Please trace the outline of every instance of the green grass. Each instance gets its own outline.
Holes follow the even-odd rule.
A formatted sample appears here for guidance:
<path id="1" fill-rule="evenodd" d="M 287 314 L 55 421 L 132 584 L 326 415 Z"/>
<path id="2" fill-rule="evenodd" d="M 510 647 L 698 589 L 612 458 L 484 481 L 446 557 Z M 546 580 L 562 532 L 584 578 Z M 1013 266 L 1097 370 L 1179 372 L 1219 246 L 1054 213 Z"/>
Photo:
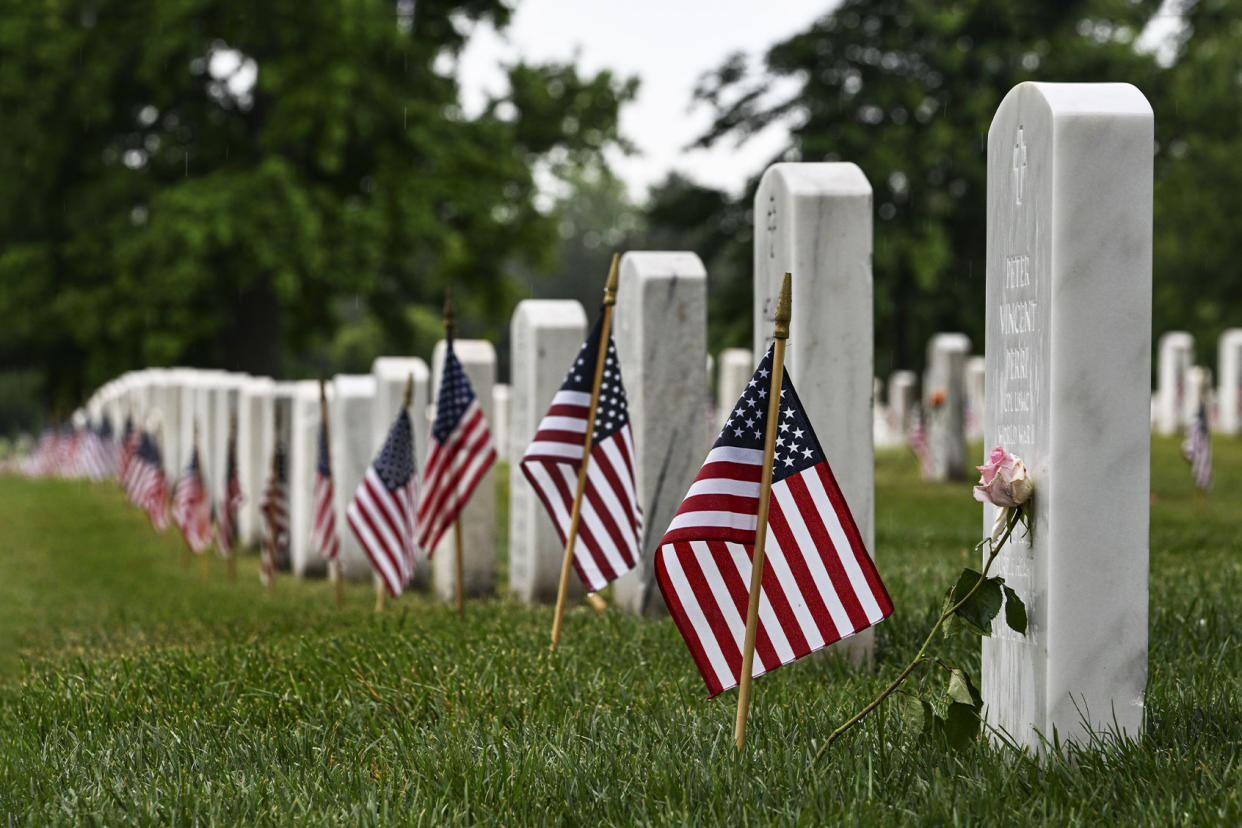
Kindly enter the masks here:
<path id="1" fill-rule="evenodd" d="M 181 568 L 179 538 L 155 534 L 111 486 L 0 478 L 0 825 L 73 823 L 509 824 L 770 823 L 1236 824 L 1242 820 L 1242 585 L 1238 509 L 1242 499 L 1242 443 L 1217 441 L 1218 491 L 1199 504 L 1174 441 L 1156 441 L 1153 452 L 1151 651 L 1146 733 L 1138 744 L 1036 760 L 982 743 L 953 754 L 902 728 L 899 714 L 887 709 L 841 743 L 818 768 L 809 761 L 825 735 L 907 661 L 933 618 L 938 599 L 981 531 L 980 513 L 964 485 L 924 485 L 907 454 L 882 454 L 877 467 L 877 557 L 898 609 L 877 631 L 877 673 L 860 672 L 832 659 L 807 659 L 758 680 L 746 752 L 738 757 L 731 743 L 734 693 L 710 702 L 673 624 L 577 609 L 569 615 L 560 653 L 546 653 L 551 610 L 500 599 L 471 603 L 466 622 L 427 596 L 407 596 L 376 616 L 369 586 L 350 587 L 345 610 L 336 610 L 328 584 L 282 578 L 271 596 L 261 591 L 254 558 L 243 559 L 238 583 L 228 584 L 218 560 L 204 583 L 197 567 Z M 943 642 L 950 656 L 978 669 L 978 642 L 961 635 Z"/>

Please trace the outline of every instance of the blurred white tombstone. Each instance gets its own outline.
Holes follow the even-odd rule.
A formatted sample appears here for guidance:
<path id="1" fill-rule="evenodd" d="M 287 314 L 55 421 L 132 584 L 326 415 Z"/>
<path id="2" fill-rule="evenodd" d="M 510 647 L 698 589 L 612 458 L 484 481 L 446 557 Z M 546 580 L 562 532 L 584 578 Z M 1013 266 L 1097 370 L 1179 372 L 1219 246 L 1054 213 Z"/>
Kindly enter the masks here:
<path id="1" fill-rule="evenodd" d="M 1179 433 L 1188 421 L 1187 414 L 1190 410 L 1186 386 L 1189 370 L 1193 362 L 1194 340 L 1190 334 L 1182 331 L 1170 331 L 1160 335 L 1158 347 L 1158 381 L 1156 395 L 1157 404 L 1156 429 L 1158 433 L 1167 436 Z"/>
<path id="2" fill-rule="evenodd" d="M 785 365 L 818 437 L 869 553 L 874 557 L 874 458 L 871 395 L 874 374 L 872 258 L 872 189 L 864 173 L 853 163 L 781 163 L 770 166 L 763 174 L 754 201 L 754 357 L 756 364 L 772 341 L 777 299 L 784 272 L 792 273 L 792 318 Z M 873 631 L 868 629 L 833 646 L 858 661 L 870 660 L 873 649 Z"/>
<path id="3" fill-rule="evenodd" d="M 941 333 L 933 336 L 929 342 L 927 352 L 927 369 L 924 387 L 924 405 L 928 415 L 927 432 L 933 460 L 932 480 L 963 480 L 966 475 L 965 398 L 965 366 L 971 347 L 970 339 L 962 333 Z"/>
<path id="4" fill-rule="evenodd" d="M 967 357 L 965 368 L 965 395 L 964 424 L 965 436 L 968 441 L 981 441 L 984 435 L 983 424 L 984 420 L 986 359 L 980 356 Z"/>
<path id="5" fill-rule="evenodd" d="M 612 331 L 626 395 L 635 451 L 634 468 L 638 499 L 644 521 L 641 558 L 634 568 L 614 581 L 614 597 L 620 607 L 637 614 L 658 614 L 666 611 L 655 577 L 654 556 L 659 543 L 703 463 L 708 423 L 699 413 L 706 409 L 708 386 L 696 380 L 706 361 L 706 322 L 707 274 L 697 254 L 686 252 L 627 252 L 622 256 Z"/>
<path id="6" fill-rule="evenodd" d="M 239 478 L 244 498 L 238 514 L 238 532 L 241 545 L 248 546 L 258 544 L 261 539 L 261 520 L 259 505 L 268 479 L 274 442 L 275 383 L 269 378 L 252 377 L 245 381 L 239 389 L 237 448 Z"/>
<path id="7" fill-rule="evenodd" d="M 511 413 L 511 390 L 509 384 L 497 383 L 492 387 L 493 409 L 494 413 L 493 436 L 496 442 L 496 447 L 498 458 L 507 458 L 509 454 L 508 438 Z"/>
<path id="8" fill-rule="evenodd" d="M 893 371 L 889 379 L 888 390 L 888 403 L 894 429 L 899 437 L 899 445 L 903 445 L 907 442 L 912 417 L 918 402 L 917 377 L 914 372 L 906 370 Z"/>
<path id="9" fill-rule="evenodd" d="M 1025 637 L 1008 629 L 1001 614 L 982 646 L 982 691 L 987 722 L 1020 744 L 1039 751 L 1041 738 L 1090 745 L 1091 735 L 1136 737 L 1141 733 L 1147 676 L 1150 368 L 1153 116 L 1144 95 L 1128 84 L 1022 84 L 1009 91 L 989 129 L 986 326 L 987 392 L 986 446 L 999 445 L 1023 458 L 1035 483 L 1031 534 L 1016 533 L 993 568 L 1026 604 L 1028 625 Z M 990 532 L 995 508 L 984 506 L 984 529 Z"/>
<path id="10" fill-rule="evenodd" d="M 495 469 L 494 465 L 479 481 L 461 514 L 464 586 L 466 596 L 483 596 L 492 594 L 495 590 L 497 553 Z M 496 354 L 492 344 L 484 340 L 453 339 L 454 352 L 475 394 L 489 429 L 494 430 L 493 400 L 490 391 L 496 378 Z M 433 580 L 438 594 L 444 601 L 456 600 L 456 573 L 455 530 L 449 529 L 442 537 L 432 557 Z M 446 348 L 442 339 L 434 347 L 432 361 L 432 383 L 433 405 L 438 396 Z M 425 464 L 425 458 L 420 458 L 420 464 Z"/>
<path id="11" fill-rule="evenodd" d="M 295 575 L 302 576 L 327 573 L 326 563 L 311 546 L 312 501 L 317 461 L 319 427 L 321 422 L 319 387 L 318 381 L 304 380 L 292 383 L 291 413 L 289 429 L 288 458 L 289 540 L 290 566 Z M 350 533 L 339 508 L 336 518 L 343 545 Z M 334 491 L 339 502 L 345 485 L 334 468 Z M 350 569 L 346 567 L 346 576 L 350 577 Z"/>
<path id="12" fill-rule="evenodd" d="M 586 337 L 587 317 L 581 304 L 573 300 L 532 300 L 520 301 L 514 310 L 510 325 L 511 379 L 511 416 L 508 442 L 510 474 L 509 539 L 509 588 L 524 602 L 556 600 L 564 547 L 546 510 L 519 467 L 520 460 L 532 440 Z M 581 597 L 582 587 L 577 578 L 570 578 L 570 596 Z"/>
<path id="13" fill-rule="evenodd" d="M 1218 354 L 1218 427 L 1221 432 L 1232 435 L 1242 433 L 1242 329 L 1234 328 L 1225 331 L 1220 338 Z"/>
<path id="14" fill-rule="evenodd" d="M 716 399 L 717 417 L 716 428 L 721 428 L 739 399 L 755 370 L 757 363 L 750 349 L 740 348 L 727 348 L 720 351 Z"/>
<path id="15" fill-rule="evenodd" d="M 335 520 L 340 540 L 340 561 L 344 577 L 351 580 L 366 580 L 374 572 L 370 561 L 348 523 L 346 512 L 360 483 L 386 437 L 401 401 L 399 397 L 380 437 L 375 435 L 377 389 L 378 383 L 375 374 L 357 375 L 338 374 L 332 378 L 330 385 L 332 392 L 328 399 L 330 444 L 329 449 L 333 475 Z M 318 559 L 318 550 L 309 549 L 308 554 Z"/>

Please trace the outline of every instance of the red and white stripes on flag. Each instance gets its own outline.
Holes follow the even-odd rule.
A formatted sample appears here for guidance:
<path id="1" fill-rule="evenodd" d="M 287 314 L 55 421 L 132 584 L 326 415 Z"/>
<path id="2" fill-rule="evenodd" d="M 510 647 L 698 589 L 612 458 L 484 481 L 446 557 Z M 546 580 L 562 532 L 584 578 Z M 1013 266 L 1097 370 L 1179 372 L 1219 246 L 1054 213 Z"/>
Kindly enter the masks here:
<path id="1" fill-rule="evenodd" d="M 154 528 L 158 531 L 166 530 L 169 522 L 168 488 L 159 450 L 154 441 L 145 431 L 139 435 L 138 447 L 132 455 L 122 482 L 129 500 L 146 512 Z"/>
<path id="2" fill-rule="evenodd" d="M 488 425 L 475 395 L 455 353 L 449 338 L 447 344 L 441 382 L 437 398 L 437 415 L 433 424 L 431 444 L 422 476 L 423 488 L 416 521 L 418 546 L 431 556 L 444 532 L 453 524 L 480 481 L 496 460 L 496 453 Z"/>
<path id="3" fill-rule="evenodd" d="M 202 478 L 197 447 L 193 447 L 188 467 L 178 480 L 174 490 L 172 511 L 174 522 L 178 525 L 189 548 L 195 554 L 201 554 L 210 546 L 212 539 L 210 509 L 206 490 Z"/>
<path id="4" fill-rule="evenodd" d="M 259 504 L 260 512 L 263 518 L 261 542 L 261 559 L 260 580 L 265 586 L 271 584 L 289 541 L 289 513 L 286 456 L 283 445 L 278 442 L 274 447 L 270 475 Z"/>
<path id="5" fill-rule="evenodd" d="M 753 673 L 755 677 L 865 629 L 891 614 L 893 607 L 787 374 L 783 384 L 771 491 Z M 690 650 L 712 696 L 739 684 L 758 511 L 772 354 L 769 350 L 731 415 L 660 544 L 656 559 L 657 578 L 667 605 Z"/>
<path id="6" fill-rule="evenodd" d="M 231 555 L 238 543 L 238 511 L 245 500 L 241 488 L 237 463 L 235 434 L 230 434 L 227 447 L 225 492 L 221 503 L 217 526 L 217 548 L 220 555 L 226 558 Z"/>
<path id="7" fill-rule="evenodd" d="M 633 439 L 616 350 L 610 336 L 606 352 L 578 531 L 573 551 L 573 564 L 588 592 L 597 591 L 635 566 L 641 553 L 643 518 L 635 486 Z M 553 520 L 562 543 L 567 541 L 585 439 L 602 322 L 598 321 L 582 347 L 522 459 L 521 468 Z"/>
<path id="8" fill-rule="evenodd" d="M 334 503 L 334 489 L 330 459 L 327 443 L 327 434 L 326 423 L 321 423 L 319 431 L 318 452 L 315 487 L 313 491 L 312 508 L 313 517 L 311 536 L 312 544 L 323 558 L 331 560 L 339 557 L 340 543 L 336 529 Z"/>
<path id="9" fill-rule="evenodd" d="M 413 439 L 409 415 L 403 407 L 399 412 L 379 453 L 364 475 L 346 512 L 346 519 L 382 581 L 394 598 L 400 595 L 413 572 L 416 557 L 415 518 L 417 507 L 417 483 L 414 473 Z"/>

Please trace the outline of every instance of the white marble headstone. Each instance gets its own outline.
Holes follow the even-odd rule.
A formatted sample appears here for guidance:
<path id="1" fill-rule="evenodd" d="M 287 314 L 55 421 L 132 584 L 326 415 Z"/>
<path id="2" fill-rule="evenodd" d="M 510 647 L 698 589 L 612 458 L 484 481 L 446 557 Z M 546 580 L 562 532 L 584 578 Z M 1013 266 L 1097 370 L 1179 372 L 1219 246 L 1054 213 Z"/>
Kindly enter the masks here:
<path id="1" fill-rule="evenodd" d="M 268 479 L 274 438 L 274 403 L 275 383 L 269 378 L 252 377 L 242 384 L 239 391 L 237 449 L 239 477 L 244 499 L 238 514 L 238 533 L 240 542 L 244 547 L 260 543 L 262 526 L 259 505 Z"/>
<path id="2" fill-rule="evenodd" d="M 986 446 L 1000 445 L 1024 459 L 1035 482 L 1032 533 L 1002 551 L 996 570 L 1026 603 L 1029 625 L 1025 637 L 1008 630 L 1001 616 L 983 643 L 981 687 L 987 721 L 1023 745 L 1038 749 L 1040 737 L 1087 743 L 1086 727 L 1106 737 L 1115 727 L 1132 739 L 1141 732 L 1147 675 L 1150 337 L 1151 309 L 1153 116 L 1145 97 L 1130 84 L 1023 84 L 1010 90 L 993 119 L 988 139 L 986 350 L 987 367 Z M 984 530 L 990 531 L 995 509 L 984 507 Z"/>
<path id="3" fill-rule="evenodd" d="M 383 434 L 378 436 L 374 432 L 376 418 L 374 410 L 377 393 L 377 381 L 374 374 L 356 375 L 339 374 L 332 378 L 328 400 L 330 428 L 329 450 L 332 464 L 336 523 L 341 548 L 339 560 L 344 577 L 351 580 L 365 580 L 372 575 L 372 565 L 347 521 L 346 511 L 358 487 L 384 440 L 396 414 L 396 406 L 383 429 Z M 308 536 L 308 555 L 319 559 L 318 550 L 311 549 Z"/>
<path id="4" fill-rule="evenodd" d="M 1234 328 L 1225 331 L 1219 340 L 1217 369 L 1218 389 L 1217 395 L 1218 407 L 1218 427 L 1221 432 L 1232 435 L 1242 433 L 1242 329 Z"/>
<path id="5" fill-rule="evenodd" d="M 685 252 L 626 252 L 621 259 L 613 333 L 626 394 L 635 448 L 635 481 L 644 519 L 642 554 L 636 567 L 614 581 L 614 597 L 620 607 L 640 615 L 666 612 L 655 577 L 654 556 L 659 543 L 703 463 L 708 423 L 696 413 L 707 409 L 708 385 L 693 380 L 705 366 L 707 275 L 697 254 Z"/>
<path id="6" fill-rule="evenodd" d="M 912 416 L 918 401 L 917 377 L 914 372 L 906 370 L 893 371 L 888 384 L 888 403 L 894 431 L 898 434 L 901 446 L 905 444 L 910 429 Z"/>
<path id="7" fill-rule="evenodd" d="M 965 385 L 964 430 L 967 441 L 979 441 L 983 439 L 983 429 L 985 398 L 985 358 L 980 356 L 972 356 L 967 358 L 965 365 Z"/>
<path id="8" fill-rule="evenodd" d="M 1160 335 L 1158 347 L 1156 406 L 1156 431 L 1165 436 L 1179 434 L 1187 422 L 1189 407 L 1186 390 L 1187 376 L 1193 361 L 1194 339 L 1189 333 L 1182 331 L 1170 331 Z"/>
<path id="9" fill-rule="evenodd" d="M 792 273 L 792 316 L 785 365 L 823 448 L 869 553 L 874 557 L 874 461 L 871 383 L 874 377 L 872 255 L 872 189 L 864 173 L 853 163 L 781 163 L 770 166 L 762 176 L 754 201 L 754 356 L 757 364 L 772 340 L 777 300 L 784 272 Z M 832 647 L 849 653 L 856 660 L 870 660 L 873 646 L 872 630 L 867 630 Z"/>
<path id="10" fill-rule="evenodd" d="M 312 503 L 318 445 L 318 431 L 321 419 L 320 409 L 319 382 L 312 380 L 304 380 L 293 383 L 288 450 L 289 550 L 291 570 L 298 576 L 325 573 L 327 568 L 324 560 L 311 548 L 310 535 L 312 520 Z M 338 510 L 337 523 L 343 543 L 349 528 L 343 523 L 343 516 Z M 334 491 L 339 501 L 343 487 L 338 476 L 334 481 Z"/>
<path id="11" fill-rule="evenodd" d="M 519 301 L 512 315 L 510 328 L 511 378 L 511 416 L 508 442 L 510 474 L 509 547 L 509 587 L 520 599 L 527 602 L 555 601 L 564 551 L 552 520 L 519 467 L 519 462 L 532 440 L 586 337 L 587 317 L 581 304 L 574 300 L 531 300 Z M 581 584 L 571 576 L 571 594 L 576 598 L 582 594 Z"/>
<path id="12" fill-rule="evenodd" d="M 751 349 L 741 348 L 726 348 L 720 352 L 718 363 L 717 390 L 716 398 L 717 418 L 716 427 L 721 428 L 740 398 L 755 369 L 757 364 Z"/>
<path id="13" fill-rule="evenodd" d="M 965 365 L 971 349 L 970 339 L 962 333 L 940 333 L 932 336 L 927 349 L 927 366 L 924 384 L 923 402 L 927 417 L 927 431 L 933 464 L 931 478 L 935 480 L 965 480 L 967 465 L 965 427 L 966 388 L 965 383 Z"/>
<path id="14" fill-rule="evenodd" d="M 485 596 L 494 593 L 496 581 L 496 473 L 494 465 L 479 481 L 461 514 L 464 584 L 466 596 Z M 494 429 L 493 403 L 490 391 L 496 380 L 496 354 L 492 344 L 485 340 L 453 339 L 454 351 L 473 389 L 489 429 Z M 442 537 L 432 557 L 432 576 L 438 596 L 447 601 L 456 599 L 456 568 L 454 531 L 451 527 Z M 438 395 L 446 349 L 445 341 L 441 340 L 434 347 L 432 359 L 432 383 L 433 407 Z"/>

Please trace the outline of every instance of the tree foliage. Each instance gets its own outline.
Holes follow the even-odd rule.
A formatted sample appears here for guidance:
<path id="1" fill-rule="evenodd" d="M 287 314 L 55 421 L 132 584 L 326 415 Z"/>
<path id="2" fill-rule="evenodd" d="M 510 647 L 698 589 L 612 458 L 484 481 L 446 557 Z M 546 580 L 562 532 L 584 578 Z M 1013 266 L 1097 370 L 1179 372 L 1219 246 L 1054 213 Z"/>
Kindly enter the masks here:
<path id="1" fill-rule="evenodd" d="M 935 331 L 962 330 L 982 345 L 986 190 L 986 136 L 993 113 L 1011 86 L 1026 80 L 1132 82 L 1158 102 L 1164 81 L 1155 59 L 1136 50 L 1134 40 L 1160 4 L 1154 0 L 1067 0 L 1051 3 L 981 0 L 923 3 L 906 0 L 846 0 L 804 31 L 770 48 L 759 67 L 736 55 L 703 78 L 695 96 L 712 110 L 714 123 L 698 143 L 706 147 L 725 140 L 742 141 L 775 122 L 791 126 L 791 148 L 776 160 L 851 161 L 860 165 L 874 188 L 876 226 L 874 248 L 876 372 L 921 366 L 923 345 Z M 751 209 L 757 176 L 743 195 L 725 206 L 730 237 L 712 254 L 728 286 L 713 296 L 713 323 L 716 346 L 749 342 Z M 693 194 L 675 182 L 669 191 L 658 193 L 652 209 L 680 222 L 679 231 L 691 238 L 715 232 L 719 217 L 700 221 L 694 212 L 676 210 L 676 204 L 694 199 L 719 200 L 722 194 L 708 190 Z M 775 97 L 772 89 L 792 88 L 793 93 Z"/>
<path id="2" fill-rule="evenodd" d="M 508 66 L 509 91 L 472 118 L 462 112 L 454 63 L 475 24 L 505 25 L 511 10 L 502 0 L 391 3 L 383 0 L 272 0 L 258 5 L 242 0 L 11 0 L 0 17 L 0 319 L 0 367 L 42 369 L 47 399 L 69 404 L 96 383 L 134 366 L 183 363 L 275 374 L 298 362 L 291 354 L 333 359 L 333 332 L 351 326 L 381 345 L 408 351 L 436 334 L 418 325 L 420 303 L 439 305 L 445 285 L 455 285 L 467 333 L 492 332 L 508 312 L 514 266 L 547 267 L 555 255 L 556 221 L 536 208 L 532 169 L 547 158 L 561 165 L 590 164 L 618 141 L 618 110 L 636 86 L 607 72 L 584 77 L 571 65 Z"/>

